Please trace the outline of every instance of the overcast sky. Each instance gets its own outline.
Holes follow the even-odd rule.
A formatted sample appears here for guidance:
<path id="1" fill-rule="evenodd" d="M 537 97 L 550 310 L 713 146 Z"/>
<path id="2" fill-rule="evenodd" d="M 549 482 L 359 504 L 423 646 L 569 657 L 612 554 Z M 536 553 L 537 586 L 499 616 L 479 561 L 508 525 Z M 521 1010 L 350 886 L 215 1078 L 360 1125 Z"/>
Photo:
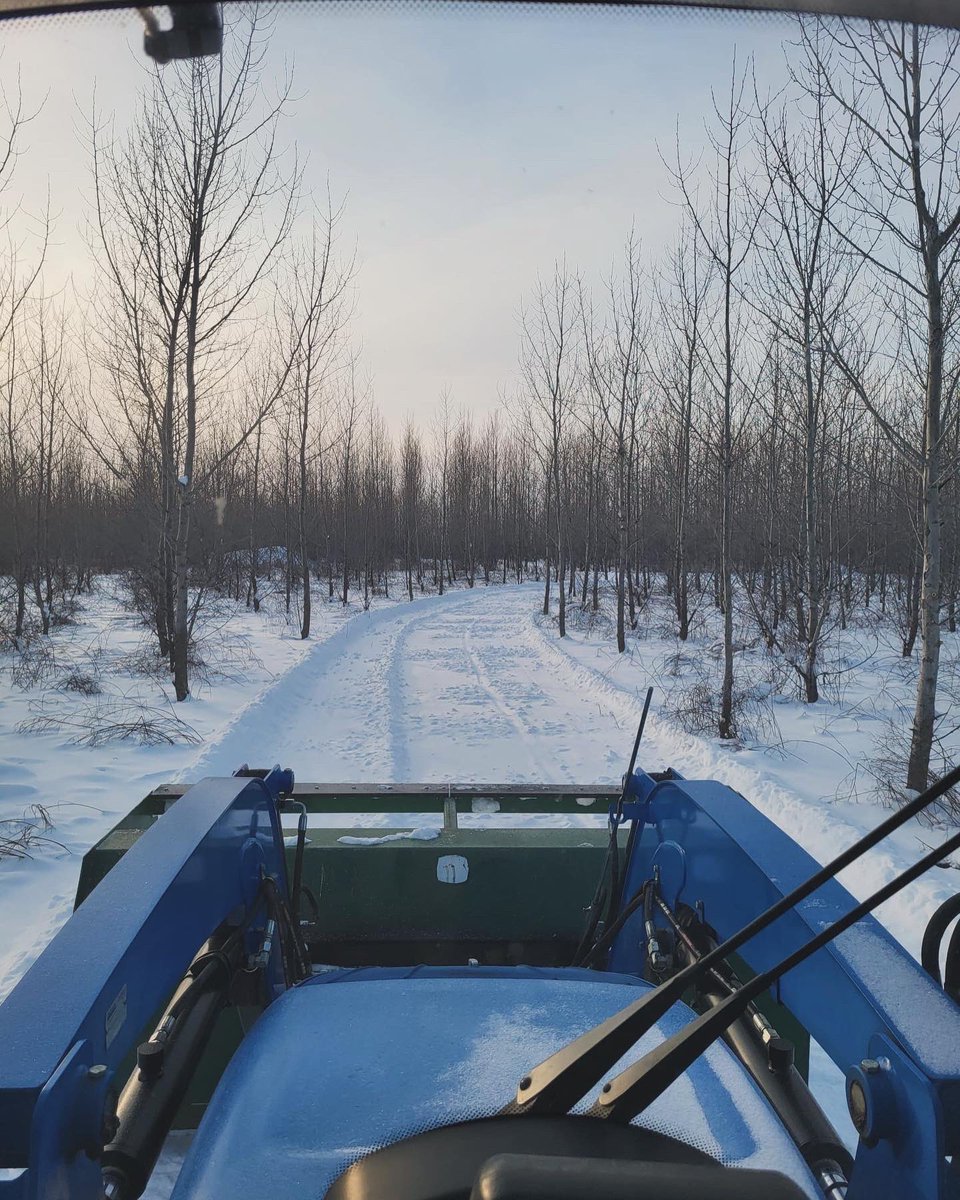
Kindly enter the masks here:
<path id="1" fill-rule="evenodd" d="M 727 87 L 735 47 L 741 61 L 754 54 L 762 77 L 774 81 L 781 74 L 781 42 L 795 33 L 787 18 L 610 10 L 398 5 L 337 5 L 329 2 L 281 7 L 269 52 L 274 70 L 294 67 L 297 102 L 285 132 L 309 158 L 308 181 L 321 189 L 327 172 L 335 195 L 347 197 L 344 238 L 356 243 L 360 264 L 356 331 L 378 403 L 396 427 L 409 412 L 426 420 L 446 387 L 456 403 L 487 412 L 515 387 L 520 300 L 560 256 L 595 276 L 607 271 L 633 223 L 652 257 L 671 240 L 678 216 L 657 146 L 670 150 L 676 125 L 692 146 L 701 141 L 712 89 Z M 39 208 L 48 186 L 57 221 L 52 275 L 72 277 L 81 291 L 88 268 L 82 228 L 90 171 L 79 132 L 96 86 L 98 107 L 121 115 L 145 80 L 141 22 L 136 15 L 100 13 L 82 17 L 5 23 L 0 73 L 9 93 L 19 71 L 27 104 L 45 103 L 29 133 L 15 184 L 27 208 Z"/>

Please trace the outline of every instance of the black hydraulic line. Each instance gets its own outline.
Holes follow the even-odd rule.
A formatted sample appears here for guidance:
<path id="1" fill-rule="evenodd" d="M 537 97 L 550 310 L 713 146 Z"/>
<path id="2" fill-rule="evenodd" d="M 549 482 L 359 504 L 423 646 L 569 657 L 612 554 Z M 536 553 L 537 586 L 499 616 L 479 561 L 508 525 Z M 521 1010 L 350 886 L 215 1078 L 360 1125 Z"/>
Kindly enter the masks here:
<path id="1" fill-rule="evenodd" d="M 293 879 L 290 905 L 294 922 L 299 929 L 301 914 L 303 864 L 308 816 L 306 806 L 303 802 L 287 800 L 286 805 L 299 810 Z"/>
<path id="2" fill-rule="evenodd" d="M 286 933 L 277 890 L 271 878 L 267 877 L 262 880 L 262 886 L 267 912 L 278 939 L 280 963 L 284 987 L 289 986 L 297 980 L 297 972 L 295 966 L 291 959 L 291 950 L 289 938 Z"/>
<path id="3" fill-rule="evenodd" d="M 645 883 L 629 902 L 623 907 L 615 920 L 605 928 L 602 934 L 582 960 L 582 965 L 591 966 L 598 957 L 607 950 L 628 919 L 632 916 L 643 903 L 645 891 L 648 885 Z"/>
<path id="4" fill-rule="evenodd" d="M 197 957 L 167 1008 L 153 1037 L 138 1047 L 137 1065 L 124 1087 L 117 1105 L 118 1124 L 115 1135 L 102 1151 L 103 1193 L 109 1200 L 137 1200 L 145 1188 L 174 1117 L 180 1105 L 219 1014 L 226 1003 L 230 984 L 243 958 L 243 938 L 234 933 L 212 938 Z"/>
<path id="5" fill-rule="evenodd" d="M 602 916 L 606 910 L 605 922 L 608 926 L 615 918 L 615 914 L 621 900 L 622 884 L 620 877 L 618 831 L 630 783 L 635 767 L 653 693 L 652 685 L 647 691 L 628 766 L 610 825 L 607 849 L 596 890 L 588 910 L 588 916 L 585 929 L 572 961 L 573 966 L 584 965 L 594 958 L 596 949 L 595 943 L 596 933 Z"/>
<path id="6" fill-rule="evenodd" d="M 704 972 L 735 951 L 865 853 L 960 782 L 959 766 L 880 824 L 702 958 L 568 1044 L 528 1072 L 519 1082 L 515 1103 L 511 1102 L 504 1111 L 545 1114 L 565 1113 L 603 1077 L 644 1033 L 648 1031 Z M 931 864 L 949 851 L 945 848 L 935 852 Z"/>
<path id="7" fill-rule="evenodd" d="M 666 965 L 661 954 L 653 917 L 653 910 L 655 901 L 659 901 L 658 886 L 658 876 L 652 881 L 647 883 L 644 890 L 643 914 L 645 954 L 645 958 L 648 976 L 656 977 L 664 975 Z"/>
<path id="8" fill-rule="evenodd" d="M 938 985 L 942 984 L 939 955 L 944 936 L 950 924 L 960 913 L 960 893 L 956 893 L 941 904 L 928 921 L 923 937 L 921 949 L 921 964 L 926 972 L 933 978 Z"/>
<path id="9" fill-rule="evenodd" d="M 677 938 L 686 947 L 691 962 L 699 962 L 706 952 L 696 945 L 673 911 L 658 894 L 656 901 L 659 909 L 667 918 Z M 736 985 L 715 967 L 708 967 L 708 974 L 725 995 L 729 994 L 736 990 Z M 716 944 L 715 940 L 711 939 L 712 945 L 708 948 L 712 949 Z"/>
<path id="10" fill-rule="evenodd" d="M 632 821 L 629 828 L 628 838 L 625 850 L 624 860 L 625 864 L 629 864 L 632 860 L 639 826 L 638 822 Z M 627 880 L 625 876 L 622 880 L 616 902 L 618 913 L 622 906 Z"/>
<path id="11" fill-rule="evenodd" d="M 775 1110 L 826 1194 L 828 1190 L 846 1182 L 852 1170 L 852 1157 L 794 1064 L 794 1046 L 789 1040 L 780 1036 L 752 1002 L 744 1014 L 733 1022 L 723 1034 L 724 1040 L 753 1078 Z M 732 971 L 729 978 L 715 968 L 709 968 L 708 976 L 697 991 L 704 1002 L 715 1007 L 743 985 Z M 675 914 L 661 898 L 657 897 L 658 908 L 667 918 L 681 946 L 694 961 L 707 951 L 696 944 Z M 717 943 L 703 930 L 704 941 L 708 950 Z"/>
<path id="12" fill-rule="evenodd" d="M 605 1085 L 590 1114 L 627 1122 L 643 1111 L 673 1082 L 765 991 L 782 976 L 803 962 L 880 905 L 895 895 L 960 846 L 959 832 L 915 863 L 767 971 L 760 973 L 715 1007 L 698 1017 Z M 708 955 L 699 964 L 700 970 L 713 955 Z"/>
<path id="13" fill-rule="evenodd" d="M 290 985 L 310 976 L 311 971 L 309 955 L 299 926 L 295 926 L 287 903 L 272 877 L 265 876 L 262 883 L 268 907 L 280 934 L 281 956 L 284 964 L 285 982 Z"/>
<path id="14" fill-rule="evenodd" d="M 609 840 L 607 850 L 595 892 L 587 911 L 588 915 L 585 928 L 570 964 L 575 967 L 587 964 L 593 955 L 597 931 L 606 902 L 606 887 L 611 849 Z"/>

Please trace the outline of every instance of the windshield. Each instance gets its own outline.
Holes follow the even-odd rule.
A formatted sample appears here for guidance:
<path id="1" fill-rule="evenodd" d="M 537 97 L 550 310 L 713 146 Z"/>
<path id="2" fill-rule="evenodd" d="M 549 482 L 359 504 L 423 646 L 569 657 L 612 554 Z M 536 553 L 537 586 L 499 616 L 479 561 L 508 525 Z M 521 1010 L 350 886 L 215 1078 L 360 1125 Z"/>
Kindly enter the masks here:
<path id="1" fill-rule="evenodd" d="M 318 784 L 550 784 L 583 791 L 620 783 L 648 686 L 654 694 L 638 765 L 728 783 L 821 862 L 946 772 L 960 751 L 957 633 L 960 332 L 960 45 L 956 33 L 890 24 L 663 9 L 328 3 L 224 6 L 222 53 L 156 63 L 143 52 L 144 21 L 133 11 L 5 22 L 0 75 L 0 917 L 0 998 L 8 992 L 71 912 L 82 855 L 154 788 L 280 763 Z M 862 899 L 932 844 L 931 823 L 957 828 L 957 803 L 950 796 L 840 877 Z M 878 912 L 891 934 L 917 957 L 927 917 L 956 887 L 952 868 L 918 880 Z M 604 803 L 584 794 L 579 811 L 508 817 L 481 797 L 462 827 L 604 827 Z M 366 837 L 434 837 L 442 814 L 392 813 L 328 817 Z M 839 1073 L 814 1049 L 814 1087 L 838 1127 L 850 1131 Z"/>

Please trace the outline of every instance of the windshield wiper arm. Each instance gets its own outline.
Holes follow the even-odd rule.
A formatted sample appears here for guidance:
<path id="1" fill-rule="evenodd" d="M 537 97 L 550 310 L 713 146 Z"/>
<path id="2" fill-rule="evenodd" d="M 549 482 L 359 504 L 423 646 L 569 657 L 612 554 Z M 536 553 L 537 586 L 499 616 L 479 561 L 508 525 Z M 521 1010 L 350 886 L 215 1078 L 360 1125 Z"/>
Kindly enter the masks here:
<path id="1" fill-rule="evenodd" d="M 669 1009 L 706 972 L 865 853 L 960 782 L 960 766 L 904 806 L 709 953 L 573 1041 L 539 1064 L 519 1081 L 516 1097 L 501 1110 L 503 1114 L 561 1114 L 570 1110 Z M 943 848 L 935 853 L 938 858 L 949 851 Z M 720 1005 L 713 1013 L 723 1011 Z"/>
<path id="2" fill-rule="evenodd" d="M 957 833 L 819 933 L 771 968 L 756 976 L 716 1006 L 698 1017 L 626 1069 L 604 1086 L 590 1114 L 628 1122 L 646 1108 L 743 1014 L 747 1007 L 782 976 L 811 956 L 938 863 L 960 846 L 960 833 Z"/>

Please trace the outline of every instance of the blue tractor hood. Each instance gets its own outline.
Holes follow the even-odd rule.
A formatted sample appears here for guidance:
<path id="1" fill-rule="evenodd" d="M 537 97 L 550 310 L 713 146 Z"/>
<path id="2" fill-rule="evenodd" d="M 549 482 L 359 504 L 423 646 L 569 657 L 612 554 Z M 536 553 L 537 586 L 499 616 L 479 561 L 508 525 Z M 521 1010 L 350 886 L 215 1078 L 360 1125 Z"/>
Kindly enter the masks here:
<path id="1" fill-rule="evenodd" d="M 635 977 L 570 969 L 464 967 L 336 970 L 321 974 L 288 991 L 264 1013 L 240 1047 L 221 1080 L 196 1135 L 174 1191 L 173 1200 L 263 1200 L 317 1200 L 348 1166 L 375 1150 L 436 1127 L 493 1115 L 513 1096 L 520 1074 L 629 1002 L 628 990 L 649 986 Z M 723 1043 L 716 1044 L 635 1121 L 695 1147 L 725 1165 L 780 1170 L 814 1198 L 820 1194 L 806 1165 L 763 1095 Z M 611 1075 L 688 1022 L 694 1014 L 679 1004 L 625 1057 Z M 586 1110 L 596 1098 L 599 1085 L 574 1110 Z"/>

